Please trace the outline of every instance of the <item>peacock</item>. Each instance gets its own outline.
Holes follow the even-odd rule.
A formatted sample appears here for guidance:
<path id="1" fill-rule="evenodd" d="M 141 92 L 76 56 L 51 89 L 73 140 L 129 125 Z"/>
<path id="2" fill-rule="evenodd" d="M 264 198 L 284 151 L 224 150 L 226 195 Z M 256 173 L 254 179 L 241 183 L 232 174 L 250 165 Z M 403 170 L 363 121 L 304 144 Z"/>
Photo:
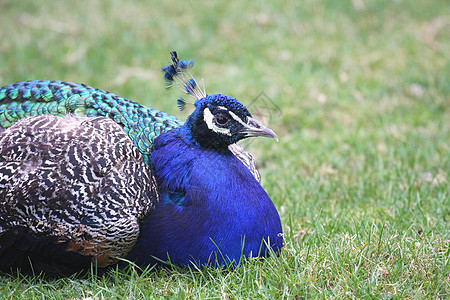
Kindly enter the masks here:
<path id="1" fill-rule="evenodd" d="M 213 267 L 237 266 L 250 257 L 263 257 L 279 252 L 283 245 L 283 233 L 279 215 L 273 203 L 260 184 L 253 157 L 236 142 L 249 137 L 277 137 L 273 131 L 252 117 L 248 109 L 235 98 L 221 94 L 206 94 L 204 87 L 200 87 L 190 71 L 195 61 L 178 59 L 177 53 L 172 51 L 170 64 L 162 68 L 167 87 L 177 84 L 196 101 L 190 103 L 181 97 L 176 101 L 180 109 L 192 104 L 194 109 L 184 123 L 170 115 L 107 92 L 81 84 L 59 81 L 30 81 L 20 82 L 0 88 L 0 271 L 41 272 L 63 276 L 88 270 L 94 266 L 101 269 L 113 266 L 124 259 L 143 267 L 169 262 L 175 265 Z"/>

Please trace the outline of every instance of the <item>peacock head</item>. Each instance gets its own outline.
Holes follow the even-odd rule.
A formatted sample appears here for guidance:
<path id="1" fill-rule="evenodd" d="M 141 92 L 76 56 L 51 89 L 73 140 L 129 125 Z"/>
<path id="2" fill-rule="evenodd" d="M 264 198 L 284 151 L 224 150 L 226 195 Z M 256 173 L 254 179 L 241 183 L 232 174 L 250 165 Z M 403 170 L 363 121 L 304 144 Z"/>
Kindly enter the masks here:
<path id="1" fill-rule="evenodd" d="M 171 52 L 172 60 L 172 64 L 162 68 L 165 74 L 165 78 L 168 88 L 175 82 L 179 85 L 190 95 L 196 99 L 194 112 L 189 116 L 183 128 L 187 131 L 187 137 L 199 145 L 207 148 L 226 149 L 229 145 L 249 137 L 269 137 L 274 138 L 278 141 L 276 134 L 269 128 L 265 126 L 259 121 L 253 118 L 247 108 L 233 97 L 221 94 L 214 94 L 206 95 L 205 91 L 200 89 L 188 70 L 194 65 L 194 61 L 179 60 L 175 51 Z M 185 100 L 180 98 L 177 103 L 181 111 L 187 104 Z M 189 76 L 185 76 L 187 72 Z"/>
<path id="2" fill-rule="evenodd" d="M 253 118 L 247 108 L 234 98 L 226 95 L 218 94 L 211 94 L 195 102 L 196 109 L 187 119 L 185 126 L 188 130 L 193 141 L 203 147 L 225 148 L 229 145 L 237 142 L 242 139 L 250 137 L 269 137 L 277 139 L 276 134 L 269 128 L 265 126 L 259 121 Z"/>

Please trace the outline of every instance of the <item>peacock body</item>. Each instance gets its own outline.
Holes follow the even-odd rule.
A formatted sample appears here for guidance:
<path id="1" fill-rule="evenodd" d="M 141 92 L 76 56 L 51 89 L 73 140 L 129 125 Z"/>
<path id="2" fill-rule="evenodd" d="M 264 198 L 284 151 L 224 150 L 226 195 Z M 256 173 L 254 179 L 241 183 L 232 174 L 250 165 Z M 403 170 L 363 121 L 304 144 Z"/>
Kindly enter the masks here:
<path id="1" fill-rule="evenodd" d="M 102 268 L 116 263 L 119 258 L 126 258 L 143 266 L 167 260 L 180 265 L 192 264 L 218 266 L 239 264 L 243 258 L 251 256 L 266 256 L 271 250 L 278 251 L 282 246 L 282 229 L 278 214 L 272 202 L 260 184 L 253 158 L 236 143 L 241 139 L 252 136 L 276 137 L 272 131 L 253 118 L 246 108 L 234 98 L 220 94 L 207 95 L 197 87 L 195 80 L 185 77 L 188 68 L 192 67 L 193 61 L 181 61 L 172 53 L 173 63 L 163 69 L 167 83 L 177 80 L 189 94 L 196 98 L 195 110 L 184 123 L 172 116 L 110 93 L 83 85 L 59 81 L 32 81 L 15 83 L 0 89 L 0 271 L 8 271 L 12 269 L 31 270 L 64 275 L 89 269 L 92 263 Z M 180 99 L 179 104 L 182 108 L 186 103 Z"/>

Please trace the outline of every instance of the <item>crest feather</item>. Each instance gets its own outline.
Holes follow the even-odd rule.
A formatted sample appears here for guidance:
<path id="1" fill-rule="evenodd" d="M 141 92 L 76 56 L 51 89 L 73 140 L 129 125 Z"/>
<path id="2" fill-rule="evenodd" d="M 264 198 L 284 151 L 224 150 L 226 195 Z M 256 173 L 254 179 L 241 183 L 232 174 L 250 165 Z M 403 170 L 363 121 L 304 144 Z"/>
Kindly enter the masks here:
<path id="1" fill-rule="evenodd" d="M 168 90 L 175 83 L 183 89 L 187 94 L 191 96 L 196 100 L 206 97 L 206 93 L 205 90 L 201 90 L 189 70 L 194 66 L 195 62 L 194 60 L 179 60 L 176 51 L 170 52 L 171 56 L 172 64 L 163 67 L 162 70 L 164 73 L 164 77 Z M 180 110 L 183 110 L 187 103 L 184 99 L 180 98 L 177 100 L 177 104 Z"/>
<path id="2" fill-rule="evenodd" d="M 185 106 L 187 105 L 185 104 L 189 104 L 182 98 L 178 98 L 177 101 L 177 105 L 180 111 L 184 110 Z"/>

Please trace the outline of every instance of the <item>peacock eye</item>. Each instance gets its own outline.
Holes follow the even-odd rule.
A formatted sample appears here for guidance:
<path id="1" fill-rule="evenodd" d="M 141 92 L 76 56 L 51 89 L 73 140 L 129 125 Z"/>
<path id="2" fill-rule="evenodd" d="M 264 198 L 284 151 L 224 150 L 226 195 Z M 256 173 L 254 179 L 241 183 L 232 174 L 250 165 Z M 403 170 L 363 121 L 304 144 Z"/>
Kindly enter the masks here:
<path id="1" fill-rule="evenodd" d="M 218 125 L 223 126 L 227 125 L 229 121 L 229 119 L 223 114 L 219 114 L 215 116 L 215 121 Z"/>

